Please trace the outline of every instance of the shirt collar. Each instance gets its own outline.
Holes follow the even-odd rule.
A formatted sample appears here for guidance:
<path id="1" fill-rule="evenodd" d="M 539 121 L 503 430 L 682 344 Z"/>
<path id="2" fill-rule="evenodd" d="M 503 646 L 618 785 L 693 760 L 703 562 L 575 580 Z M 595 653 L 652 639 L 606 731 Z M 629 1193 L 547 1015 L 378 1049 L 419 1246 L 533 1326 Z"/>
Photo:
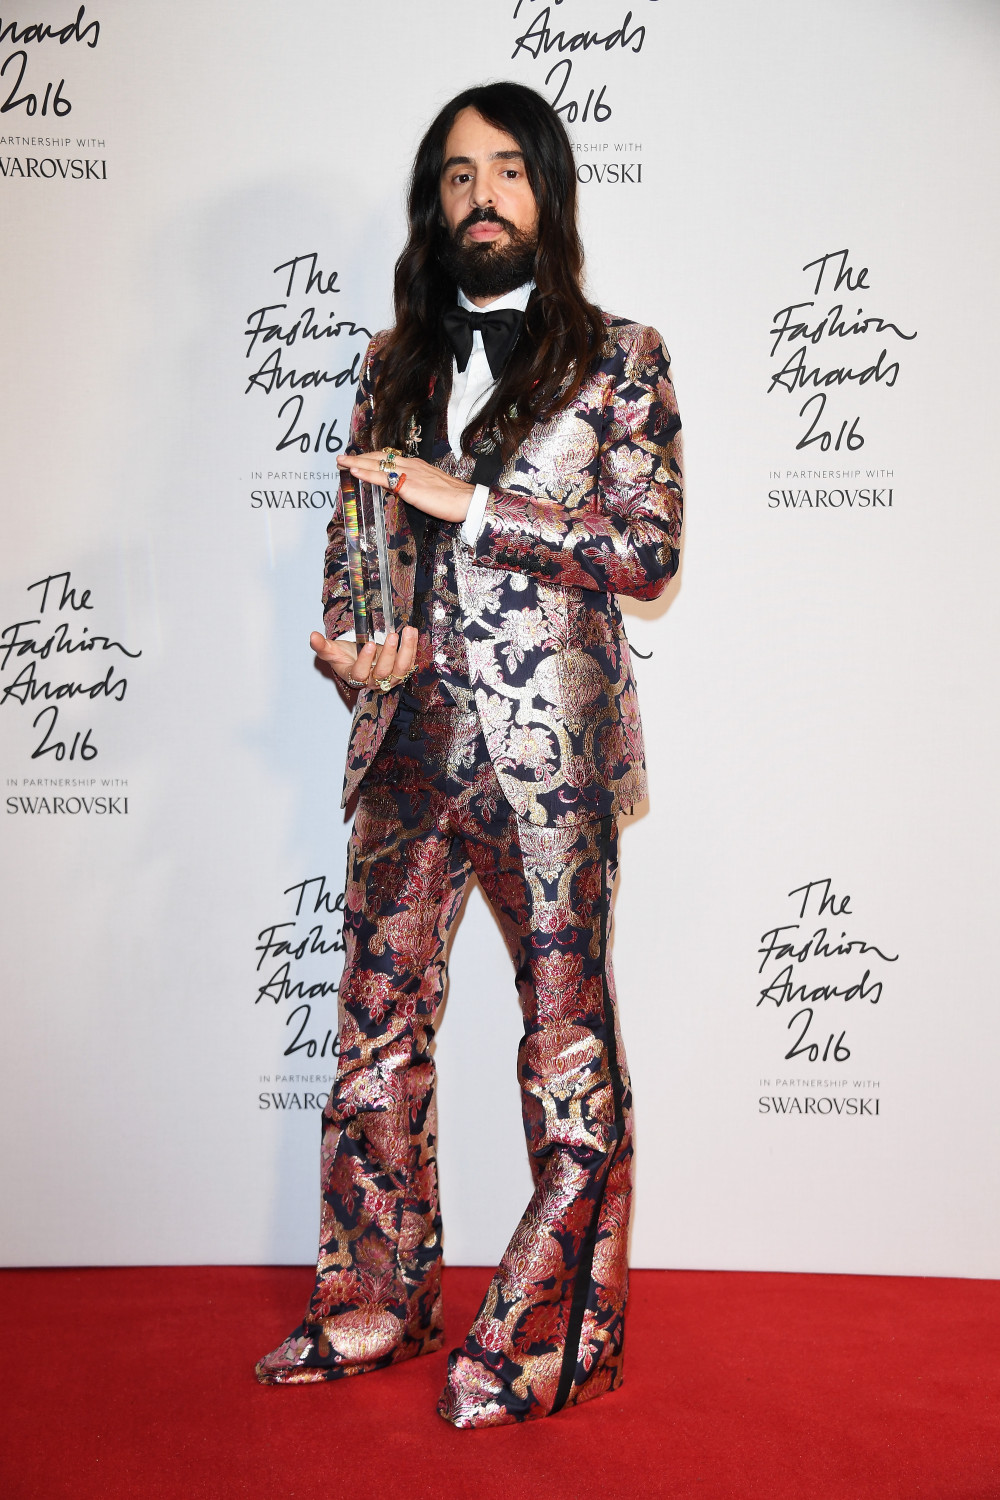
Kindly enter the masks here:
<path id="1" fill-rule="evenodd" d="M 468 310 L 475 311 L 482 311 L 514 309 L 524 312 L 530 296 L 535 288 L 534 280 L 529 280 L 510 293 L 489 303 L 486 308 L 479 309 L 465 295 L 459 287 L 458 292 L 458 305 Z"/>

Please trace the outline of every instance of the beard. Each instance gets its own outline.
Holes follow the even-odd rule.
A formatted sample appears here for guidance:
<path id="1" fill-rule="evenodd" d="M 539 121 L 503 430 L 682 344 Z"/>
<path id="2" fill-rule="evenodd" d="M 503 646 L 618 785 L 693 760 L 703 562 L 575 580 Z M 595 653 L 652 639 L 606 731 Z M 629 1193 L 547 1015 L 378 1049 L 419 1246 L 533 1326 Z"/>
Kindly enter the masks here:
<path id="1" fill-rule="evenodd" d="M 509 221 L 500 217 L 491 207 L 471 211 L 450 235 L 446 230 L 438 249 L 438 259 L 443 268 L 470 300 L 483 297 L 496 298 L 506 295 L 530 279 L 534 270 L 537 247 L 537 234 L 519 230 Z M 495 242 L 464 242 L 464 235 L 471 226 L 484 222 L 497 223 L 507 231 L 508 241 L 503 246 Z"/>

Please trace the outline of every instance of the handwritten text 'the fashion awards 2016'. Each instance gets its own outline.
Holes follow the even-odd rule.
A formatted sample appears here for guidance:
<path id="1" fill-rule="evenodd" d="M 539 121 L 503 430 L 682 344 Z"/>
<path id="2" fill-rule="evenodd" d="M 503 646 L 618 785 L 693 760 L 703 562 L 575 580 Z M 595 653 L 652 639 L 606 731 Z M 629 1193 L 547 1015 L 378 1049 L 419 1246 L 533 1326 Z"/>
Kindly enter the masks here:
<path id="1" fill-rule="evenodd" d="M 795 919 L 766 929 L 760 938 L 758 974 L 766 980 L 756 999 L 757 1008 L 773 1005 L 782 1016 L 793 1010 L 785 1025 L 792 1042 L 783 1060 L 801 1059 L 810 1063 L 845 1063 L 851 1056 L 846 1031 L 835 1018 L 831 1023 L 831 1010 L 855 1001 L 877 1006 L 883 995 L 883 981 L 877 974 L 879 963 L 894 963 L 899 958 L 863 937 L 850 937 L 845 928 L 854 915 L 850 895 L 838 896 L 827 877 L 802 884 L 789 892 Z"/>
<path id="2" fill-rule="evenodd" d="M 14 621 L 0 632 L 0 708 L 13 704 L 30 709 L 44 703 L 31 722 L 38 742 L 30 755 L 34 761 L 50 755 L 54 761 L 93 761 L 99 752 L 91 727 L 63 730 L 60 721 L 60 705 L 79 699 L 122 703 L 129 683 L 122 670 L 127 660 L 140 657 L 141 651 L 128 649 L 122 642 L 95 631 L 85 617 L 94 609 L 90 590 L 73 584 L 69 570 L 50 574 L 26 586 L 37 614 Z M 76 675 L 85 666 L 89 669 L 86 676 Z"/>
<path id="3" fill-rule="evenodd" d="M 328 1026 L 313 1011 L 328 1012 L 329 1006 L 315 1006 L 339 991 L 340 961 L 335 959 L 336 979 L 330 976 L 331 961 L 328 956 L 343 953 L 343 894 L 333 895 L 323 875 L 306 879 L 286 888 L 282 894 L 290 899 L 290 914 L 283 920 L 265 925 L 258 933 L 256 946 L 258 983 L 255 1005 L 269 999 L 275 1007 L 293 1004 L 284 1021 L 287 1032 L 283 1056 L 316 1059 L 338 1056 L 336 1025 Z"/>
<path id="4" fill-rule="evenodd" d="M 44 63 L 35 60 L 39 49 L 44 47 L 43 57 L 52 52 L 50 44 L 55 43 L 61 48 L 73 42 L 91 50 L 97 47 L 101 29 L 99 20 L 85 20 L 85 6 L 80 4 L 75 18 L 60 25 L 48 21 L 24 23 L 0 17 L 0 47 L 13 47 L 0 64 L 0 115 L 11 115 L 16 119 L 54 116 L 61 119 L 69 114 L 74 106 L 66 93 L 66 77 L 45 79 L 35 76 Z"/>
<path id="5" fill-rule="evenodd" d="M 551 103 L 568 124 L 605 123 L 612 117 L 613 108 L 607 97 L 608 80 L 592 79 L 578 86 L 573 74 L 573 60 L 569 53 L 590 58 L 596 53 L 636 55 L 642 51 L 647 32 L 646 25 L 634 22 L 634 12 L 629 8 L 618 25 L 601 24 L 595 29 L 574 29 L 574 22 L 567 25 L 552 13 L 564 0 L 538 6 L 538 0 L 515 0 L 512 19 L 525 29 L 515 36 L 512 59 L 527 57 L 545 67 L 544 85 L 554 96 Z"/>
<path id="6" fill-rule="evenodd" d="M 244 394 L 260 393 L 276 402 L 279 430 L 275 451 L 293 450 L 303 454 L 335 454 L 343 448 L 343 440 L 337 430 L 339 417 L 330 415 L 328 401 L 321 408 L 322 414 L 307 410 L 306 392 L 356 386 L 360 364 L 371 332 L 364 326 L 340 315 L 338 272 L 324 270 L 315 251 L 294 256 L 275 267 L 280 299 L 255 308 L 246 318 L 246 358 L 256 366 L 248 378 Z"/>
<path id="7" fill-rule="evenodd" d="M 772 369 L 767 394 L 784 391 L 795 399 L 809 391 L 797 414 L 807 424 L 796 445 L 796 451 L 831 452 L 855 452 L 865 444 L 860 414 L 828 413 L 828 392 L 845 387 L 893 389 L 900 372 L 899 341 L 910 342 L 918 336 L 859 304 L 869 288 L 869 267 L 853 268 L 848 248 L 817 256 L 801 268 L 810 280 L 811 297 L 782 306 L 774 314 L 769 332 L 771 359 L 783 361 Z M 849 361 L 841 363 L 844 349 L 851 351 Z M 839 298 L 827 305 L 826 298 Z"/>

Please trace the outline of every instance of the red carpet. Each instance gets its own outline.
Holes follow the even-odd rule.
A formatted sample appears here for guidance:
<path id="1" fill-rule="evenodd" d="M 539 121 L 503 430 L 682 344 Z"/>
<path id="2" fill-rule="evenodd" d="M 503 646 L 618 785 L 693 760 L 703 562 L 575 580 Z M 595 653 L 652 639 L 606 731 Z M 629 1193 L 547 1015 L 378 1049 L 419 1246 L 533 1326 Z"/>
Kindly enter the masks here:
<path id="1" fill-rule="evenodd" d="M 536 1500 L 643 1500 L 647 1497 L 784 1500 L 1000 1500 L 1000 1282 L 770 1274 L 634 1272 L 625 1386 L 619 1392 L 549 1420 L 485 1432 L 455 1432 L 433 1413 L 444 1370 L 444 1352 L 369 1376 L 325 1386 L 262 1389 L 253 1381 L 252 1364 L 294 1323 L 312 1280 L 303 1268 L 128 1268 L 0 1272 L 0 1318 L 4 1350 L 0 1494 L 7 1500 L 24 1497 L 249 1497 L 366 1500 Z M 450 1336 L 462 1334 L 490 1277 L 484 1270 L 454 1269 L 446 1274 L 446 1311 Z"/>

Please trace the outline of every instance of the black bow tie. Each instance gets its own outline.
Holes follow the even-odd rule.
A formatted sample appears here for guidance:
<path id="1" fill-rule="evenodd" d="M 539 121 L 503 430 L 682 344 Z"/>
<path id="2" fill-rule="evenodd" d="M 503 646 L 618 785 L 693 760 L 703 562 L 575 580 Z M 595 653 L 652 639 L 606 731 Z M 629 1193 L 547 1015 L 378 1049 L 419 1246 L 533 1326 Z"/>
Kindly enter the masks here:
<path id="1" fill-rule="evenodd" d="M 498 378 L 515 345 L 524 320 L 523 312 L 514 308 L 470 310 L 457 305 L 448 308 L 443 315 L 443 326 L 454 350 L 459 371 L 463 372 L 467 367 L 473 348 L 473 335 L 475 331 L 481 332 L 486 355 L 493 378 Z"/>

